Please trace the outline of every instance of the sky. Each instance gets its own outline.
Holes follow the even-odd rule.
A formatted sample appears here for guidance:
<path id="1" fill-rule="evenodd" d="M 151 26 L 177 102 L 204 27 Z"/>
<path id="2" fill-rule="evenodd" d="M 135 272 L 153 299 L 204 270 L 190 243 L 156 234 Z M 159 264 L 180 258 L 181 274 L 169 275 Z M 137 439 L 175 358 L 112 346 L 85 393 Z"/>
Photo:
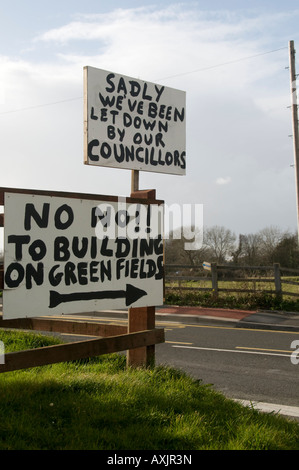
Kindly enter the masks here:
<path id="1" fill-rule="evenodd" d="M 83 164 L 83 67 L 87 65 L 186 91 L 186 176 L 140 172 L 140 189 L 156 189 L 156 196 L 168 204 L 203 204 L 203 221 L 205 226 L 220 225 L 232 230 L 236 235 L 254 233 L 266 227 L 275 226 L 293 233 L 297 229 L 296 196 L 293 150 L 288 41 L 299 42 L 299 5 L 296 0 L 246 1 L 176 1 L 160 0 L 102 1 L 54 0 L 50 2 L 31 0 L 0 1 L 0 186 L 121 196 L 130 196 L 131 171 Z"/>

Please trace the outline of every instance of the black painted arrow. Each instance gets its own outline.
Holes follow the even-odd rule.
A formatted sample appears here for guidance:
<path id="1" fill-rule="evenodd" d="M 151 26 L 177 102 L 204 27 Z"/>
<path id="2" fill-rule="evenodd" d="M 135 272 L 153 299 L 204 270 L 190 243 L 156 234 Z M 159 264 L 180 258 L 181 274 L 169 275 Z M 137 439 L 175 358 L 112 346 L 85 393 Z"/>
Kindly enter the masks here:
<path id="1" fill-rule="evenodd" d="M 66 294 L 62 294 L 56 291 L 50 291 L 50 301 L 49 308 L 53 308 L 57 306 L 62 303 L 76 301 L 90 300 L 105 299 L 110 299 L 125 298 L 126 306 L 128 306 L 135 302 L 145 295 L 147 295 L 147 292 L 129 284 L 126 285 L 126 290 L 117 290 L 113 291 L 111 290 L 91 292 L 78 292 Z"/>

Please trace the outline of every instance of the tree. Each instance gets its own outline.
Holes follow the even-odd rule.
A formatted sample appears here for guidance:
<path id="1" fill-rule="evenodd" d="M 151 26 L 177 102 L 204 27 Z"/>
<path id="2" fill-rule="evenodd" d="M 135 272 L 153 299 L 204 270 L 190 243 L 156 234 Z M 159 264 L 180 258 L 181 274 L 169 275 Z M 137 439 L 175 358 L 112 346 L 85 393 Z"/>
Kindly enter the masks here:
<path id="1" fill-rule="evenodd" d="M 278 262 L 283 267 L 299 267 L 299 250 L 296 236 L 273 226 L 267 227 L 256 233 L 247 234 L 240 234 L 237 245 L 235 234 L 230 230 L 218 225 L 208 228 L 204 228 L 203 244 L 201 248 L 196 250 L 185 250 L 185 243 L 191 240 L 184 238 L 184 230 L 178 229 L 178 231 L 172 232 L 165 243 L 166 264 L 184 264 L 196 267 L 202 265 L 203 261 L 215 262 L 221 264 L 231 261 L 234 265 L 265 266 Z"/>
<path id="2" fill-rule="evenodd" d="M 184 264 L 192 266 L 200 266 L 207 256 L 209 257 L 208 252 L 208 248 L 203 246 L 201 248 L 194 250 L 185 250 L 185 244 L 190 242 L 190 239 L 188 239 L 184 236 L 185 231 L 178 229 L 176 231 L 172 231 L 169 235 L 165 242 L 165 258 L 166 264 Z"/>
<path id="3" fill-rule="evenodd" d="M 275 256 L 275 252 L 276 248 L 279 244 L 285 237 L 289 236 L 289 232 L 283 231 L 278 227 L 274 226 L 263 228 L 258 234 L 260 238 L 260 263 L 265 265 L 270 264 L 272 265 L 276 261 Z"/>
<path id="4" fill-rule="evenodd" d="M 210 249 L 212 260 L 220 264 L 225 262 L 232 258 L 235 249 L 236 235 L 228 229 L 222 226 L 217 226 L 217 225 L 210 228 L 204 229 L 204 246 Z"/>
<path id="5" fill-rule="evenodd" d="M 233 253 L 234 264 L 243 264 L 251 266 L 271 265 L 276 262 L 278 262 L 277 257 L 277 248 L 281 241 L 291 236 L 288 233 L 283 231 L 279 228 L 274 226 L 270 226 L 263 229 L 256 233 L 246 235 L 242 234 L 239 237 L 239 244 L 238 249 Z"/>
<path id="6" fill-rule="evenodd" d="M 261 245 L 261 238 L 259 234 L 253 234 L 243 235 L 241 234 L 239 238 L 239 253 L 238 262 L 247 265 L 260 265 Z"/>
<path id="7" fill-rule="evenodd" d="M 299 255 L 298 246 L 297 235 L 288 235 L 283 238 L 277 245 L 275 249 L 273 254 L 273 258 L 283 267 L 294 268 L 298 268 L 299 264 Z"/>

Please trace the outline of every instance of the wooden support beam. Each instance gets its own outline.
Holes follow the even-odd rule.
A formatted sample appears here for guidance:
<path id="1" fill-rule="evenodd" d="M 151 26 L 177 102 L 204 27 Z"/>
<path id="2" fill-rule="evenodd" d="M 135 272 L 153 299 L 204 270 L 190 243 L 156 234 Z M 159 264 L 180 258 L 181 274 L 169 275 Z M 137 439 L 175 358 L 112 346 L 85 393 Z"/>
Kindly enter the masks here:
<path id="1" fill-rule="evenodd" d="M 155 307 L 142 307 L 140 308 L 130 308 L 128 314 L 128 333 L 131 333 L 144 330 L 150 330 L 155 328 Z M 154 365 L 155 361 L 155 344 L 148 346 L 136 349 L 129 350 L 127 354 L 127 365 L 131 367 L 140 367 L 144 366 L 146 367 Z"/>
<path id="2" fill-rule="evenodd" d="M 155 328 L 155 306 L 148 306 L 150 307 L 130 308 L 128 312 L 128 333 L 130 333 L 142 330 Z M 144 366 L 147 367 L 155 364 L 155 346 L 151 345 L 146 347 L 127 351 L 127 365 L 131 367 L 140 367 Z M 156 190 L 136 190 L 131 193 L 132 198 L 144 199 L 146 201 L 154 201 L 156 198 Z"/>
<path id="3" fill-rule="evenodd" d="M 45 347 L 5 354 L 5 363 L 0 365 L 0 373 L 5 372 L 57 363 L 70 361 L 122 351 L 133 348 L 137 348 L 159 343 L 164 342 L 164 329 L 154 329 L 156 330 L 144 331 L 105 338 L 100 338 L 72 343 Z"/>
<path id="4" fill-rule="evenodd" d="M 118 202 L 118 196 L 93 194 L 83 193 L 78 193 L 57 191 L 35 190 L 28 189 L 14 188 L 0 187 L 0 205 L 4 205 L 4 195 L 6 192 L 8 193 L 36 195 L 56 197 L 69 198 L 100 201 L 114 202 Z M 135 196 L 126 198 L 127 203 L 137 203 Z M 156 204 L 161 204 L 164 202 L 161 200 L 156 202 Z M 140 194 L 140 201 L 141 203 L 143 198 Z M 138 194 L 136 197 L 138 198 Z"/>
<path id="5" fill-rule="evenodd" d="M 127 331 L 127 327 L 122 325 L 113 325 L 103 324 L 96 322 L 87 322 L 83 321 L 46 318 L 47 317 L 39 318 L 40 317 L 32 318 L 8 319 L 3 319 L 0 315 L 0 328 L 6 328 L 30 330 L 53 332 L 57 332 L 67 334 L 97 336 L 105 337 L 125 334 Z"/>
<path id="6" fill-rule="evenodd" d="M 137 170 L 132 170 L 131 175 L 131 192 L 137 191 L 139 188 L 139 171 Z"/>
<path id="7" fill-rule="evenodd" d="M 150 200 L 151 201 L 156 201 L 156 203 L 158 204 L 161 202 L 156 200 L 156 190 L 152 189 L 153 190 L 137 190 L 133 192 L 131 192 L 131 198 L 141 199 L 145 202 Z"/>

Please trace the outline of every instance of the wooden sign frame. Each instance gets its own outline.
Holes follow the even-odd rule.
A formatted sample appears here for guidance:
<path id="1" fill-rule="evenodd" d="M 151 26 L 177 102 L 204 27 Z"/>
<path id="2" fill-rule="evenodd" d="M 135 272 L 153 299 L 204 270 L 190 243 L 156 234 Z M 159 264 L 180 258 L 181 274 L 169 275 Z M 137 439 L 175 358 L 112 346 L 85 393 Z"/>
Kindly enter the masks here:
<path id="1" fill-rule="evenodd" d="M 15 319 L 3 319 L 0 315 L 0 328 L 13 328 L 66 333 L 81 335 L 99 336 L 101 338 L 91 339 L 70 343 L 5 354 L 5 363 L 0 365 L 0 373 L 60 362 L 74 360 L 127 350 L 127 365 L 133 367 L 154 365 L 155 355 L 155 344 L 161 343 L 165 341 L 164 329 L 155 329 L 155 306 L 150 307 L 130 308 L 128 315 L 128 326 L 102 324 L 98 322 L 84 322 L 76 320 L 42 317 Z M 41 195 L 62 197 L 111 201 L 117 201 L 116 196 L 108 196 L 48 191 L 30 190 L 14 188 L 0 188 L 0 205 L 4 205 L 4 192 Z M 133 191 L 130 198 L 125 199 L 130 203 L 163 204 L 163 201 L 156 200 L 155 190 Z M 4 270 L 0 268 L 0 289 L 4 288 Z M 5 213 L 0 215 L 0 226 L 4 226 Z"/>

